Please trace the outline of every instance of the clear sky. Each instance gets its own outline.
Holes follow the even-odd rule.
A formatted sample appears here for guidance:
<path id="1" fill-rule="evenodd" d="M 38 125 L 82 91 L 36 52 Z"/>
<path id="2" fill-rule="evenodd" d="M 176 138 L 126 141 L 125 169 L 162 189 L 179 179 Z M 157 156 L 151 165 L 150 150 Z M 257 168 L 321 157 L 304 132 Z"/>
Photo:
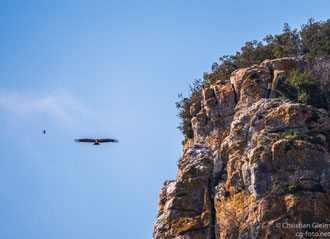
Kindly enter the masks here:
<path id="1" fill-rule="evenodd" d="M 248 40 L 261 39 L 268 34 L 280 33 L 285 22 L 297 28 L 311 17 L 322 21 L 329 17 L 330 0 L 245 1 L 195 0 L 106 1 L 64 0 L 49 1 L 8 0 L 0 2 L 0 159 L 0 239 L 110 239 L 150 239 L 157 214 L 158 194 L 164 180 L 176 178 L 178 160 L 182 149 L 182 136 L 176 128 L 179 122 L 175 105 L 178 93 L 188 94 L 188 83 L 202 76 L 221 55 L 234 53 Z M 82 137 L 112 137 L 120 139 L 120 143 L 97 146 L 75 143 L 73 139 Z M 43 128 L 47 130 L 46 136 L 42 134 Z"/>

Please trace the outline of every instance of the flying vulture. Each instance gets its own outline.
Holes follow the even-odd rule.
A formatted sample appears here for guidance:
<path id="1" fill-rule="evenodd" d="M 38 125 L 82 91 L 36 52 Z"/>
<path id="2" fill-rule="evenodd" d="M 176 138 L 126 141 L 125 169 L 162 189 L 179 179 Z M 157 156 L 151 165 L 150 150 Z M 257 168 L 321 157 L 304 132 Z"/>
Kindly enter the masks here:
<path id="1" fill-rule="evenodd" d="M 86 138 L 84 139 L 76 139 L 73 141 L 78 142 L 90 142 L 95 144 L 93 145 L 100 145 L 100 143 L 111 142 L 115 143 L 119 142 L 118 140 L 114 139 L 90 139 Z"/>
<path id="2" fill-rule="evenodd" d="M 46 134 L 46 130 L 43 130 L 43 134 Z"/>

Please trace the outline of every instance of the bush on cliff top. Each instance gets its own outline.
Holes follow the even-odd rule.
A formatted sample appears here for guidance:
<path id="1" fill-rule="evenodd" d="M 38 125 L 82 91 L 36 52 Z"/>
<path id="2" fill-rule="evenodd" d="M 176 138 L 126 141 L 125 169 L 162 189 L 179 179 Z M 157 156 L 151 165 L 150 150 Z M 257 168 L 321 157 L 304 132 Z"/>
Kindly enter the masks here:
<path id="1" fill-rule="evenodd" d="M 285 57 L 306 56 L 312 58 L 325 57 L 329 57 L 330 53 L 330 19 L 318 22 L 313 19 L 309 19 L 307 23 L 302 25 L 300 31 L 293 29 L 286 23 L 281 34 L 277 35 L 268 35 L 261 41 L 254 40 L 246 42 L 244 46 L 234 55 L 225 55 L 219 58 L 219 63 L 214 63 L 211 68 L 212 73 L 204 73 L 203 80 L 196 80 L 190 88 L 190 96 L 185 98 L 180 93 L 179 100 L 176 105 L 179 111 L 178 116 L 182 121 L 179 127 L 178 127 L 187 138 L 193 138 L 191 123 L 190 106 L 201 99 L 201 91 L 204 85 L 208 85 L 214 83 L 218 80 L 227 80 L 233 71 L 240 68 L 248 67 L 254 64 L 259 64 L 265 60 Z M 301 73 L 291 74 L 291 87 L 297 91 L 296 98 L 302 102 L 310 104 L 314 101 L 315 83 L 325 94 L 328 94 L 330 86 L 328 77 L 325 82 L 316 83 L 313 74 L 307 75 L 298 75 Z M 322 105 L 329 105 L 329 95 L 322 101 L 327 101 Z M 309 90 L 307 85 L 311 85 L 313 89 Z"/>
<path id="2" fill-rule="evenodd" d="M 293 100 L 319 108 L 323 108 L 329 111 L 330 105 L 330 80 L 327 68 L 317 67 L 317 65 L 312 69 L 308 70 L 305 72 L 301 73 L 297 70 L 291 71 L 289 77 L 283 77 L 279 79 L 275 83 L 274 91 L 275 91 L 274 97 L 280 97 L 287 98 Z"/>
<path id="3" fill-rule="evenodd" d="M 179 126 L 178 125 L 178 129 L 182 131 L 186 138 L 193 138 L 193 132 L 191 124 L 191 119 L 192 117 L 190 113 L 190 108 L 192 104 L 199 102 L 202 100 L 202 90 L 206 82 L 200 79 L 199 80 L 195 80 L 192 84 L 193 85 L 189 84 L 190 92 L 190 93 L 189 97 L 183 97 L 182 93 L 178 95 L 179 99 L 179 100 L 176 104 L 176 108 L 179 109 L 178 117 L 182 120 Z"/>
<path id="4" fill-rule="evenodd" d="M 259 64 L 265 60 L 285 57 L 306 56 L 313 58 L 320 57 L 327 57 L 330 53 L 330 20 L 317 22 L 313 19 L 309 19 L 307 23 L 302 25 L 300 31 L 293 29 L 286 23 L 284 25 L 282 34 L 276 35 L 268 35 L 261 41 L 257 41 L 255 40 L 246 42 L 239 53 L 237 51 L 235 55 L 226 55 L 219 58 L 219 63 L 214 63 L 212 66 L 212 73 L 204 74 L 204 78 L 209 80 L 213 84 L 215 79 L 227 79 L 234 70 L 241 68 L 248 67 L 254 64 Z"/>

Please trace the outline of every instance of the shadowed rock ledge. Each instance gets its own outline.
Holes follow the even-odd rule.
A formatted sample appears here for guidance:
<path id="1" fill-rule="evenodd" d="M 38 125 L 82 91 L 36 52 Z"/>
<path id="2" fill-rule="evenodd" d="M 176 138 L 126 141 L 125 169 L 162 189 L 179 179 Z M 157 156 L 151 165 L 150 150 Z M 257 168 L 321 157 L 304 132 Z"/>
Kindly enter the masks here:
<path id="1" fill-rule="evenodd" d="M 204 238 L 208 239 L 221 238 L 249 238 L 297 238 L 296 232 L 328 232 L 330 228 L 286 228 L 282 225 L 299 223 L 309 225 L 313 223 L 330 224 L 330 155 L 329 151 L 330 139 L 330 120 L 328 111 L 295 102 L 273 98 L 274 84 L 278 77 L 287 77 L 290 70 L 304 71 L 312 62 L 303 58 L 284 58 L 273 60 L 268 60 L 260 64 L 234 71 L 228 81 L 219 81 L 203 90 L 203 102 L 192 105 L 191 110 L 194 138 L 186 141 L 179 164 L 176 180 L 166 181 L 160 191 L 158 215 L 153 234 L 154 239 L 177 238 Z M 329 61 L 322 62 L 329 68 Z"/>

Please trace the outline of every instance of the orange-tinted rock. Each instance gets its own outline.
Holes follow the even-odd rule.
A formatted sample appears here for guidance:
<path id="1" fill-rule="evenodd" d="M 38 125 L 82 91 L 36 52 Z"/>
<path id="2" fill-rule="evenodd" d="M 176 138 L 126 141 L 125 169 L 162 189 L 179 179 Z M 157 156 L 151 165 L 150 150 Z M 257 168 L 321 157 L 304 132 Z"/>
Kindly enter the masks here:
<path id="1" fill-rule="evenodd" d="M 231 74 L 230 81 L 230 82 L 233 86 L 236 91 L 237 98 L 237 102 L 240 98 L 240 92 L 244 79 L 245 81 L 246 73 L 249 69 L 247 68 L 242 68 L 244 69 L 239 69 L 235 71 Z"/>
<path id="2" fill-rule="evenodd" d="M 243 78 L 244 79 L 241 86 L 240 91 L 240 99 L 238 103 L 239 108 L 240 107 L 246 107 L 259 100 L 262 98 L 268 98 L 268 97 L 270 93 L 269 89 L 269 85 L 271 82 L 271 75 L 268 68 L 264 67 L 255 66 L 246 70 L 244 75 Z"/>
<path id="3" fill-rule="evenodd" d="M 228 81 L 222 82 L 224 81 L 220 81 L 214 85 L 214 89 L 216 97 L 218 101 L 219 113 L 220 116 L 224 116 L 233 115 L 235 112 L 236 99 L 236 94 L 230 82 Z"/>
<path id="4" fill-rule="evenodd" d="M 267 60 L 262 63 L 261 64 L 262 67 L 266 67 L 273 71 L 277 70 L 278 71 L 284 71 L 288 72 L 292 70 L 296 70 L 301 69 L 304 67 L 304 63 L 302 58 L 285 57 L 285 58 L 276 59 L 272 60 Z"/>
<path id="5" fill-rule="evenodd" d="M 182 239 L 246 238 L 250 239 L 269 238 L 285 239 L 298 238 L 296 233 L 311 232 L 328 232 L 330 228 L 312 228 L 313 223 L 330 225 L 330 155 L 329 151 L 330 139 L 330 120 L 328 111 L 297 103 L 273 98 L 274 81 L 282 77 L 287 77 L 291 70 L 302 70 L 309 66 L 303 58 L 283 58 L 264 62 L 259 66 L 255 65 L 233 72 L 229 81 L 219 80 L 214 84 L 203 90 L 203 101 L 191 106 L 192 124 L 194 138 L 186 140 L 176 179 L 172 181 L 166 181 L 159 195 L 158 217 L 154 227 L 153 237 L 159 239 L 171 238 Z M 297 225 L 310 226 L 308 230 Z"/>

